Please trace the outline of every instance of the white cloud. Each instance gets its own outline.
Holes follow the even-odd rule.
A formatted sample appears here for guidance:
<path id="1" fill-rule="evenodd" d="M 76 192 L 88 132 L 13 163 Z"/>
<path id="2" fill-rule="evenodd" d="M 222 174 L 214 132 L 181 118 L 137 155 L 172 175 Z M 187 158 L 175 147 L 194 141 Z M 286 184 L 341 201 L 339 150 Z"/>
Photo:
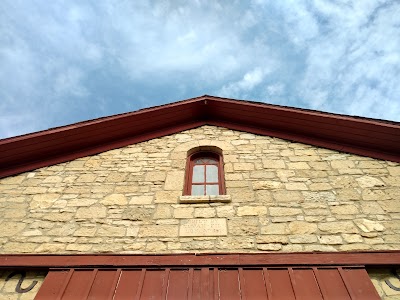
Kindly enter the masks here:
<path id="1" fill-rule="evenodd" d="M 400 2 L 379 0 L 364 1 L 351 0 L 333 1 L 323 0 L 226 2 L 214 1 L 102 1 L 95 4 L 79 1 L 37 3 L 15 0 L 2 0 L 0 4 L 0 73 L 0 137 L 4 137 L 100 116 L 158 104 L 148 100 L 172 101 L 206 94 L 254 100 L 400 121 L 400 22 Z"/>

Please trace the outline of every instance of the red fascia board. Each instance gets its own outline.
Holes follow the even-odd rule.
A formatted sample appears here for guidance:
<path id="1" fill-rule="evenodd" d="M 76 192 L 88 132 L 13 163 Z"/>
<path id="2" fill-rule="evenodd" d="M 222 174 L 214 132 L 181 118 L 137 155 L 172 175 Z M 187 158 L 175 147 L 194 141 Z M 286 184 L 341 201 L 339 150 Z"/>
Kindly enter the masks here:
<path id="1" fill-rule="evenodd" d="M 268 107 L 260 107 L 256 106 L 252 107 L 246 106 L 242 106 L 236 103 L 228 106 L 224 106 L 220 103 L 215 103 L 210 113 L 215 114 L 214 119 L 221 115 L 225 118 L 229 115 L 232 119 L 244 117 L 248 120 L 250 119 L 262 123 L 274 125 L 278 121 L 280 124 L 291 123 L 296 126 L 300 125 L 304 126 L 311 125 L 316 125 L 321 129 L 326 129 L 334 131 L 342 131 L 344 134 L 349 128 L 361 135 L 371 135 L 371 131 L 379 134 L 382 139 L 400 139 L 400 127 L 395 125 L 370 121 L 366 120 L 350 119 L 338 116 L 325 115 L 305 112 L 304 111 L 284 110 L 276 109 Z"/>
<path id="2" fill-rule="evenodd" d="M 154 127 L 151 122 L 155 120 L 159 120 L 163 121 L 168 120 L 170 116 L 175 119 L 174 123 L 178 123 L 184 120 L 198 118 L 197 108 L 186 104 L 182 104 L 178 107 L 174 106 L 173 108 L 167 107 L 162 109 L 145 111 L 141 113 L 136 112 L 128 115 L 112 117 L 109 118 L 100 122 L 85 122 L 79 126 L 65 126 L 69 128 L 59 128 L 52 130 L 44 131 L 39 135 L 35 134 L 31 138 L 29 135 L 23 136 L 25 139 L 16 139 L 15 141 L 11 139 L 6 139 L 0 142 L 0 147 L 5 150 L 8 150 L 6 145 L 10 146 L 10 149 L 16 148 L 15 145 L 21 147 L 30 146 L 36 144 L 40 146 L 47 142 L 58 142 L 59 140 L 66 141 L 70 136 L 72 140 L 77 136 L 98 136 L 107 137 L 107 134 L 110 130 L 113 134 L 116 131 L 121 130 L 121 135 L 132 132 L 135 133 L 134 125 L 140 124 L 145 125 L 143 129 L 147 129 L 149 127 Z"/>
<path id="3" fill-rule="evenodd" d="M 184 101 L 124 114 L 84 122 L 50 130 L 0 141 L 0 150 L 2 154 L 0 158 L 0 177 L 11 175 L 56 163 L 62 162 L 112 149 L 117 145 L 126 146 L 126 141 L 142 141 L 157 137 L 161 137 L 164 131 L 170 134 L 178 132 L 184 128 L 195 128 L 189 123 L 204 124 L 225 124 L 229 128 L 278 137 L 322 147 L 383 159 L 400 162 L 400 125 L 303 110 L 207 96 L 203 96 Z M 337 126 L 341 121 L 344 126 Z M 161 135 L 156 136 L 155 131 Z"/>
<path id="4" fill-rule="evenodd" d="M 23 145 L 19 145 L 18 149 L 9 149 L 2 152 L 2 157 L 0 161 L 11 162 L 14 156 L 16 161 L 21 159 L 21 155 L 31 156 L 35 151 L 39 154 L 46 155 L 68 148 L 70 152 L 74 146 L 78 149 L 83 149 L 91 145 L 96 144 L 110 142 L 132 136 L 139 135 L 144 132 L 150 132 L 155 131 L 160 128 L 170 127 L 198 119 L 198 117 L 190 113 L 187 109 L 180 110 L 185 117 L 179 118 L 172 114 L 166 114 L 159 116 L 151 116 L 144 118 L 140 118 L 121 119 L 110 124 L 101 124 L 98 126 L 93 126 L 82 128 L 83 130 L 75 129 L 68 134 L 58 134 L 57 136 L 47 137 L 40 142 Z"/>
<path id="5" fill-rule="evenodd" d="M 40 157 L 41 159 L 29 162 L 25 164 L 15 164 L 8 168 L 4 168 L 0 169 L 0 178 L 1 178 L 17 174 L 56 164 L 70 161 L 75 159 L 93 155 L 107 151 L 123 147 L 137 143 L 147 141 L 151 139 L 176 133 L 185 130 L 196 128 L 204 124 L 203 122 L 189 122 L 191 123 L 177 125 L 171 128 L 164 128 L 160 130 L 152 132 L 148 132 L 142 135 L 138 135 L 121 140 L 114 141 L 103 144 L 98 144 L 93 147 L 79 150 L 80 151 L 62 153 L 52 157 Z"/>
<path id="6" fill-rule="evenodd" d="M 380 151 L 376 151 L 370 148 L 356 147 L 352 145 L 346 145 L 342 143 L 336 143 L 331 140 L 324 140 L 319 138 L 315 138 L 308 136 L 303 136 L 298 134 L 281 131 L 273 130 L 250 126 L 244 126 L 241 122 L 240 124 L 236 124 L 228 122 L 218 121 L 208 121 L 207 124 L 210 125 L 225 127 L 230 129 L 262 135 L 274 137 L 315 146 L 340 151 L 342 152 L 355 154 L 368 157 L 396 162 L 400 162 L 400 157 L 399 153 L 393 153 Z"/>
<path id="7" fill-rule="evenodd" d="M 294 266 L 325 265 L 329 266 L 338 265 L 344 266 L 349 265 L 382 266 L 400 266 L 400 250 L 392 251 L 352 252 L 325 252 L 303 253 L 265 253 L 243 254 L 177 254 L 155 255 L 109 255 L 105 254 L 69 255 L 43 255 L 39 254 L 23 255 L 8 255 L 6 254 L 0 255 L 0 268 L 63 268 L 68 267 L 72 268 L 97 267 L 120 267 L 169 266 L 256 266 L 264 265 L 267 266 Z"/>
<path id="8" fill-rule="evenodd" d="M 284 122 L 280 119 L 274 120 L 263 118 L 265 119 L 260 118 L 255 115 L 246 118 L 242 115 L 241 117 L 230 118 L 228 114 L 230 112 L 225 112 L 223 116 L 220 115 L 210 120 L 229 120 L 234 123 L 239 124 L 243 124 L 243 126 L 250 125 L 254 127 L 264 128 L 289 133 L 293 135 L 300 135 L 312 137 L 323 140 L 330 140 L 336 144 L 352 144 L 355 146 L 370 148 L 383 151 L 390 149 L 394 152 L 396 152 L 396 148 L 400 153 L 400 137 L 388 136 L 389 138 L 384 139 L 382 134 L 378 135 L 371 132 L 357 132 L 352 128 L 343 128 L 336 130 L 341 127 L 331 126 L 327 129 L 325 124 L 317 123 L 313 123 L 305 121 L 300 121 L 293 119 Z"/>

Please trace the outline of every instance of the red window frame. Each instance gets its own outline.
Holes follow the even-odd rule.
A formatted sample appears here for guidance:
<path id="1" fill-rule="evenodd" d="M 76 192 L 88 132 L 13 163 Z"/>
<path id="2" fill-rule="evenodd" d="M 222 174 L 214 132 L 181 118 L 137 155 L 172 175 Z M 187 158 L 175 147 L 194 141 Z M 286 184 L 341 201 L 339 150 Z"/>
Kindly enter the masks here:
<path id="1" fill-rule="evenodd" d="M 185 182 L 184 195 L 192 195 L 192 185 L 201 185 L 205 186 L 206 184 L 213 185 L 218 185 L 219 191 L 218 195 L 226 195 L 223 167 L 223 158 L 221 154 L 213 152 L 207 151 L 202 151 L 200 152 L 196 152 L 188 156 L 187 160 L 186 169 L 186 175 Z M 203 182 L 193 183 L 193 173 L 194 165 L 199 165 L 194 162 L 201 158 L 212 158 L 216 160 L 216 164 L 211 164 L 217 166 L 218 170 L 218 182 L 210 183 L 212 182 Z"/>

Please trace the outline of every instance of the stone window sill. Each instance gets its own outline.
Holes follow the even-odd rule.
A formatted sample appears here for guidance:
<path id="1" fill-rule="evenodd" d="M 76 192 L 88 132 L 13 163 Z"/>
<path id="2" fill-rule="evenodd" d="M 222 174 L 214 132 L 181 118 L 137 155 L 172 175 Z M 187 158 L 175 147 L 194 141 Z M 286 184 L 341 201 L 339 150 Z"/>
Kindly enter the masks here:
<path id="1" fill-rule="evenodd" d="M 222 202 L 224 203 L 231 202 L 231 196 L 229 195 L 216 195 L 214 196 L 180 196 L 179 198 L 179 202 L 182 203 L 209 203 Z"/>

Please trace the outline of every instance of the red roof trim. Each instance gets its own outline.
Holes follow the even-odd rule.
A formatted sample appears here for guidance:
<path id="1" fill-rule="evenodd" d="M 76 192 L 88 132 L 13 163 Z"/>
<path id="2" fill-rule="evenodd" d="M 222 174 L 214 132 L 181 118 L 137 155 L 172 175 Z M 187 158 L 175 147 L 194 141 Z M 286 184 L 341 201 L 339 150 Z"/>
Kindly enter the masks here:
<path id="1" fill-rule="evenodd" d="M 400 123 L 360 118 L 252 102 L 221 98 L 208 95 L 169 104 L 128 113 L 92 120 L 16 137 L 0 140 L 0 178 L 63 162 L 159 137 L 207 124 L 223 126 L 228 128 L 281 138 L 327 148 L 400 163 Z"/>
<path id="2" fill-rule="evenodd" d="M 242 254 L 182 254 L 150 255 L 112 255 L 108 254 L 68 255 L 42 255 L 40 254 L 0 255 L 0 268 L 25 267 L 59 268 L 100 267 L 164 266 L 191 266 L 202 265 L 219 266 L 240 265 L 253 266 L 257 265 L 280 266 L 332 265 L 364 265 L 368 266 L 387 265 L 396 266 L 400 265 L 400 250 L 393 251 L 350 252 L 326 252 L 304 253 L 264 253 Z"/>

